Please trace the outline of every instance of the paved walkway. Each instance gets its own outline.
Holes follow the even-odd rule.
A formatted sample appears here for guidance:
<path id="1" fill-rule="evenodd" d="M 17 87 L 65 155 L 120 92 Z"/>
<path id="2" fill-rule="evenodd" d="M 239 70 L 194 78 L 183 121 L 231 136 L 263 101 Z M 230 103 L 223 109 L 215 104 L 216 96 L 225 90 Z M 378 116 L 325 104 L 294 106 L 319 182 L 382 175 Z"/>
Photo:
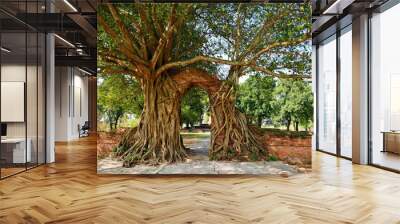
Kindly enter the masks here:
<path id="1" fill-rule="evenodd" d="M 111 158 L 106 158 L 98 161 L 98 173 L 101 174 L 213 174 L 240 174 L 263 175 L 273 175 L 290 176 L 297 173 L 297 168 L 278 161 L 241 162 L 219 161 L 209 161 L 208 156 L 208 150 L 210 143 L 210 138 L 192 138 L 184 138 L 184 143 L 186 147 L 190 148 L 189 153 L 189 157 L 185 162 L 170 164 L 162 164 L 157 166 L 143 165 L 138 165 L 128 168 L 122 166 L 122 162 Z"/>
<path id="2" fill-rule="evenodd" d="M 188 153 L 189 154 L 189 158 L 194 161 L 208 161 L 209 159 L 208 154 L 208 150 L 210 146 L 210 138 L 191 138 L 189 139 L 185 137 L 183 141 L 185 146 L 186 147 L 190 149 Z"/>

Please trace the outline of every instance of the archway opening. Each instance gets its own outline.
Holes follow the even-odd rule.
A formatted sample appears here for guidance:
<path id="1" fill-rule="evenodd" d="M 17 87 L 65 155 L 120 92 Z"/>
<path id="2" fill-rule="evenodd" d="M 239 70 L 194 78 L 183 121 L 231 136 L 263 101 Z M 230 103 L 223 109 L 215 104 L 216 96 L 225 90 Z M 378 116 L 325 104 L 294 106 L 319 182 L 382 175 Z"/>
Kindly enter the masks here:
<path id="1" fill-rule="evenodd" d="M 186 92 L 182 98 L 181 103 L 181 111 L 180 115 L 181 125 L 181 135 L 183 140 L 183 144 L 187 149 L 189 160 L 196 161 L 204 161 L 209 160 L 208 152 L 210 147 L 211 135 L 211 124 L 210 105 L 208 93 L 204 90 L 198 87 L 193 87 Z"/>

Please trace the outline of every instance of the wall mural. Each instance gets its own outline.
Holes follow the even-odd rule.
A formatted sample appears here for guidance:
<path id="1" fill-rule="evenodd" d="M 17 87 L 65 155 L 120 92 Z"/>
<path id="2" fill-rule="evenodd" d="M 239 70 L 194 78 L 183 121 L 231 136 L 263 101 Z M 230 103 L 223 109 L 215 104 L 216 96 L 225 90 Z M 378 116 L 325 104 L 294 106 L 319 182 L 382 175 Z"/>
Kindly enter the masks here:
<path id="1" fill-rule="evenodd" d="M 98 174 L 267 174 L 288 176 L 307 171 L 311 166 L 311 137 L 313 110 L 313 96 L 311 86 L 311 9 L 310 4 L 149 4 L 138 3 L 134 4 L 101 4 L 98 11 Z"/>

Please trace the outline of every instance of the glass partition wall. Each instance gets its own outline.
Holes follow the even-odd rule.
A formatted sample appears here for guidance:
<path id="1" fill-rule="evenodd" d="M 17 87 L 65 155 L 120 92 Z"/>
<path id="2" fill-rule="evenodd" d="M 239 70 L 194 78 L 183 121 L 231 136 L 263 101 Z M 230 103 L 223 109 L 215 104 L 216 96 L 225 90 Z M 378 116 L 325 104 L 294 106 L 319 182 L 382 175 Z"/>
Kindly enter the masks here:
<path id="1" fill-rule="evenodd" d="M 340 106 L 339 108 L 340 114 L 339 118 L 340 122 L 340 156 L 348 158 L 352 158 L 352 31 L 351 33 L 352 28 L 350 25 L 341 31 L 340 40 L 339 58 L 340 70 L 340 85 L 339 89 L 340 95 Z"/>
<path id="2" fill-rule="evenodd" d="M 400 20 L 400 4 L 389 1 L 378 8 L 369 16 L 368 37 L 369 42 L 368 49 L 369 53 L 368 64 L 368 144 L 368 164 L 400 173 L 400 99 L 400 66 L 398 54 L 400 50 L 400 31 L 397 27 Z M 336 35 L 316 44 L 317 52 L 316 62 L 317 66 L 317 76 L 316 80 L 317 86 L 317 114 L 316 119 L 318 124 L 316 134 L 317 140 L 316 145 L 318 150 L 349 159 L 352 159 L 352 28 L 351 24 L 345 28 L 336 32 Z"/>
<path id="3" fill-rule="evenodd" d="M 1 92 L 0 103 L 1 138 L 0 151 L 0 178 L 2 179 L 15 174 L 45 163 L 45 60 L 46 56 L 45 47 L 45 35 L 31 27 L 19 21 L 10 14 L 0 10 L 0 45 L 1 49 L 0 64 L 0 88 Z M 35 1 L 36 5 L 28 4 L 24 2 L 18 2 L 18 7 L 26 12 L 38 12 L 34 10 L 39 10 L 39 1 Z"/>
<path id="4" fill-rule="evenodd" d="M 336 152 L 336 131 L 337 133 L 336 124 L 336 77 L 337 79 L 336 70 L 336 34 L 321 43 L 318 48 L 318 132 L 318 149 L 327 152 L 335 154 Z"/>
<path id="5" fill-rule="evenodd" d="M 316 56 L 317 66 L 317 96 L 318 100 L 317 107 L 317 141 L 316 145 L 317 150 L 349 159 L 352 157 L 352 73 L 352 39 L 351 24 L 335 34 L 321 42 L 317 46 L 317 52 Z"/>
<path id="6" fill-rule="evenodd" d="M 399 98 L 400 94 L 400 66 L 398 54 L 400 51 L 400 32 L 397 27 L 400 20 L 400 3 L 381 13 L 374 14 L 371 19 L 371 66 L 370 89 L 370 138 L 371 142 L 370 157 L 370 162 L 374 165 L 393 170 L 400 171 L 400 102 Z"/>

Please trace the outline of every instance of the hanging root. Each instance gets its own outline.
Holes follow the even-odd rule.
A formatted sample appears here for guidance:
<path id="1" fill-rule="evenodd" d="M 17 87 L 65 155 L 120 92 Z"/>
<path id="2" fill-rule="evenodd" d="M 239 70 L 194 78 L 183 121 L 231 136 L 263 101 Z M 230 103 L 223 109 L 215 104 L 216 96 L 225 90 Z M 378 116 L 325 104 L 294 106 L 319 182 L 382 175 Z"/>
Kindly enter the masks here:
<path id="1" fill-rule="evenodd" d="M 211 113 L 212 119 L 212 129 L 211 148 L 209 151 L 209 156 L 211 160 L 228 160 L 251 161 L 266 160 L 268 154 L 266 149 L 262 145 L 256 134 L 249 126 L 245 115 L 236 109 L 235 104 L 234 87 L 230 86 L 227 84 L 223 84 L 218 92 L 215 93 L 212 97 Z"/>

